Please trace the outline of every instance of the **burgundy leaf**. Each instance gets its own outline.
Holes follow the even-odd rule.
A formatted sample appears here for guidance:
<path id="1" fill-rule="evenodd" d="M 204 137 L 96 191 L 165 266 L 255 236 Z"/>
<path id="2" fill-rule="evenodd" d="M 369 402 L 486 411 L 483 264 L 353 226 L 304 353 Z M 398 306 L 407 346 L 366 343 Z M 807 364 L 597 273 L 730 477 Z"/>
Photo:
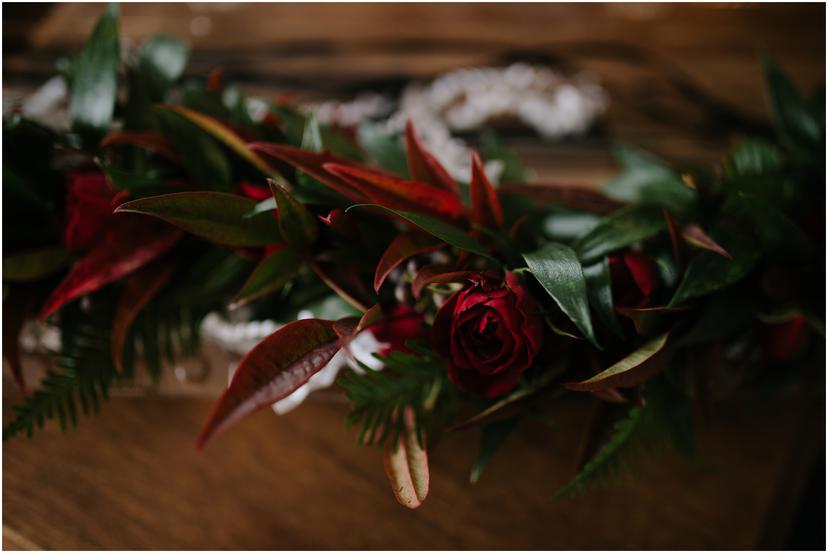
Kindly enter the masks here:
<path id="1" fill-rule="evenodd" d="M 113 362 L 118 372 L 123 372 L 123 349 L 129 329 L 137 316 L 143 308 L 157 293 L 171 277 L 175 268 L 174 260 L 159 260 L 146 266 L 126 279 L 125 285 L 112 322 L 111 351 Z"/>
<path id="2" fill-rule="evenodd" d="M 68 302 L 90 293 L 135 271 L 169 250 L 181 236 L 181 232 L 164 223 L 141 217 L 124 216 L 116 223 L 90 253 L 77 262 L 47 300 L 40 315 L 42 321 Z"/>
<path id="3" fill-rule="evenodd" d="M 384 253 L 377 266 L 374 278 L 374 290 L 378 291 L 389 274 L 401 263 L 413 256 L 431 251 L 441 246 L 442 242 L 429 235 L 420 232 L 410 231 L 398 235 L 390 244 Z"/>
<path id="4" fill-rule="evenodd" d="M 315 319 L 301 319 L 284 326 L 260 342 L 243 358 L 235 372 L 228 387 L 217 402 L 197 441 L 196 449 L 201 449 L 212 436 L 224 430 L 245 416 L 284 398 L 300 387 L 328 363 L 340 348 L 339 338 L 334 330 L 334 321 Z"/>
<path id="5" fill-rule="evenodd" d="M 705 249 L 718 254 L 730 260 L 734 258 L 720 245 L 716 242 L 698 225 L 692 224 L 685 227 L 682 231 L 682 237 L 690 244 L 700 248 Z"/>
<path id="6" fill-rule="evenodd" d="M 420 269 L 417 273 L 412 283 L 412 293 L 415 299 L 419 299 L 424 287 L 430 284 L 445 283 L 454 283 L 465 282 L 467 277 L 472 273 L 469 271 L 451 271 L 446 265 L 427 265 Z"/>
<path id="7" fill-rule="evenodd" d="M 309 262 L 309 265 L 320 278 L 335 292 L 342 298 L 364 313 L 373 304 L 371 292 L 365 285 L 354 267 L 320 258 Z"/>
<path id="8" fill-rule="evenodd" d="M 472 219 L 474 223 L 482 227 L 501 228 L 504 222 L 502 208 L 496 191 L 486 175 L 481 161 L 477 153 L 473 151 L 470 187 L 470 194 L 472 206 Z"/>
<path id="9" fill-rule="evenodd" d="M 336 208 L 331 211 L 327 217 L 317 216 L 323 223 L 335 232 L 349 239 L 359 239 L 359 229 L 352 216 L 346 214 L 344 210 L 340 208 Z"/>
<path id="10" fill-rule="evenodd" d="M 357 189 L 372 202 L 389 209 L 408 211 L 428 214 L 443 219 L 456 220 L 465 216 L 465 208 L 460 199 L 452 193 L 440 188 L 428 184 L 411 181 L 405 181 L 376 170 L 334 163 L 325 163 L 324 168 Z"/>
<path id="11" fill-rule="evenodd" d="M 160 133 L 152 131 L 112 131 L 100 141 L 100 147 L 104 147 L 112 145 L 126 144 L 146 149 L 166 158 L 175 163 L 179 163 L 180 159 L 171 140 L 166 136 Z"/>
<path id="12" fill-rule="evenodd" d="M 299 248 L 305 248 L 314 243 L 318 236 L 318 224 L 310 211 L 289 192 L 284 186 L 272 179 L 267 179 L 271 192 L 277 204 L 277 216 L 282 237 L 289 245 Z"/>
<path id="13" fill-rule="evenodd" d="M 459 186 L 435 157 L 427 150 L 417 134 L 413 123 L 409 118 L 407 122 L 405 131 L 407 159 L 409 172 L 412 179 L 416 181 L 426 183 L 443 189 L 459 197 Z"/>

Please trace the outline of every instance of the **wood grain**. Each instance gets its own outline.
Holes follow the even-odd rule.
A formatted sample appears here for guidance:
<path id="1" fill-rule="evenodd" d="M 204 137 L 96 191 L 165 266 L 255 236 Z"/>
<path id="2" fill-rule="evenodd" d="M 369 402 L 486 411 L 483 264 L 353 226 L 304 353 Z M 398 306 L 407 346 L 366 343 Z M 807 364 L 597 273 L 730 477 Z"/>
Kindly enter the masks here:
<path id="1" fill-rule="evenodd" d="M 712 427 L 700 429 L 700 457 L 687 463 L 667 450 L 640 458 L 635 477 L 569 500 L 554 500 L 549 496 L 572 475 L 580 429 L 592 406 L 587 401 L 568 401 L 551 407 L 549 424 L 530 422 L 507 444 L 476 486 L 467 482 L 478 438 L 474 431 L 459 432 L 431 453 L 432 492 L 422 508 L 413 512 L 397 505 L 384 478 L 379 450 L 354 447 L 354 434 L 343 429 L 345 404 L 315 400 L 283 418 L 262 411 L 219 438 L 199 456 L 193 449 L 194 438 L 211 405 L 207 400 L 119 399 L 106 406 L 102 416 L 84 421 L 77 431 L 65 435 L 52 425 L 32 440 L 16 440 L 4 446 L 4 546 L 8 548 L 117 549 L 311 549 L 690 548 L 751 548 L 759 544 L 783 464 L 799 436 L 791 430 L 803 414 L 803 406 L 794 402 L 765 406 L 730 406 L 719 412 Z"/>

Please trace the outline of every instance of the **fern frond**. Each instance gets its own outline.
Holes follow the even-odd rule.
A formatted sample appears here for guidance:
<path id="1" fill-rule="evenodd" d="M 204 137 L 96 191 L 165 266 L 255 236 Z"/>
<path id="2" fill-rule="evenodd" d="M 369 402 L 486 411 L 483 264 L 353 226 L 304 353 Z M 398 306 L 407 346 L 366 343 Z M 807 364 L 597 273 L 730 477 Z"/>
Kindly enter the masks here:
<path id="1" fill-rule="evenodd" d="M 427 348 L 413 343 L 407 345 L 414 353 L 393 352 L 386 356 L 375 356 L 386 365 L 382 371 L 375 370 L 361 364 L 364 374 L 350 373 L 341 378 L 339 383 L 344 389 L 348 398 L 354 405 L 346 420 L 347 426 L 360 425 L 358 444 L 382 444 L 389 440 L 395 444 L 401 431 L 400 412 L 409 405 L 414 409 L 417 432 L 421 440 L 423 423 L 426 413 L 438 405 L 449 407 L 450 401 L 439 401 L 439 396 L 448 387 L 444 385 L 446 372 L 444 362 Z"/>

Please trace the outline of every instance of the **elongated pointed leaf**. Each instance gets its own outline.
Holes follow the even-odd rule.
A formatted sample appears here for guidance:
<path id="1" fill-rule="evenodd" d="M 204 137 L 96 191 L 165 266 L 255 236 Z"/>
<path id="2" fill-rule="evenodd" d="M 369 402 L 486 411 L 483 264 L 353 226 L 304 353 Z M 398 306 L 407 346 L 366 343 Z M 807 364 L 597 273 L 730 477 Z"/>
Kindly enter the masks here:
<path id="1" fill-rule="evenodd" d="M 119 11 L 117 4 L 108 4 L 83 48 L 72 62 L 69 98 L 69 114 L 74 127 L 84 133 L 92 132 L 100 136 L 110 125 L 114 111 L 117 92 L 117 76 L 119 61 L 118 25 Z"/>
<path id="2" fill-rule="evenodd" d="M 297 248 L 306 248 L 314 243 L 318 236 L 318 226 L 315 218 L 302 203 L 296 200 L 284 186 L 269 178 L 268 180 L 271 192 L 278 206 L 278 217 L 281 234 L 287 244 Z"/>
<path id="3" fill-rule="evenodd" d="M 329 163 L 346 164 L 350 161 L 327 152 L 313 152 L 290 146 L 258 142 L 247 144 L 251 150 L 279 159 L 306 173 L 336 192 L 354 201 L 361 202 L 368 200 L 367 196 L 339 177 L 326 170 L 324 166 Z"/>
<path id="4" fill-rule="evenodd" d="M 180 162 L 180 157 L 176 151 L 173 142 L 165 135 L 158 132 L 150 131 L 112 131 L 101 140 L 99 146 L 103 148 L 108 146 L 125 144 L 149 150 L 176 163 Z"/>
<path id="5" fill-rule="evenodd" d="M 170 279 L 173 274 L 175 267 L 174 261 L 162 259 L 147 266 L 127 279 L 112 322 L 111 351 L 113 362 L 118 372 L 123 372 L 123 348 L 130 328 L 135 319 L 144 307 Z"/>
<path id="6" fill-rule="evenodd" d="M 184 117 L 212 136 L 266 176 L 279 176 L 276 172 L 232 130 L 220 121 L 209 116 L 179 105 L 163 104 L 163 108 L 176 113 Z"/>
<path id="7" fill-rule="evenodd" d="M 320 279 L 342 298 L 362 312 L 367 311 L 369 307 L 375 303 L 375 298 L 360 278 L 354 267 L 344 265 L 340 263 L 319 259 L 308 263 Z"/>
<path id="8" fill-rule="evenodd" d="M 405 132 L 407 161 L 410 177 L 415 181 L 426 183 L 443 189 L 459 197 L 459 188 L 457 184 L 438 160 L 428 151 L 418 135 L 410 118 L 406 124 Z"/>
<path id="9" fill-rule="evenodd" d="M 183 192 L 139 199 L 121 204 L 114 212 L 119 213 L 139 213 L 159 218 L 177 226 L 195 235 L 217 243 L 235 246 L 261 246 L 281 242 L 276 220 L 269 213 L 263 213 L 253 217 L 244 217 L 257 206 L 255 201 L 238 195 L 219 192 L 200 191 L 202 192 Z"/>
<path id="10" fill-rule="evenodd" d="M 634 206 L 617 212 L 605 218 L 586 235 L 577 241 L 573 246 L 579 257 L 584 263 L 590 263 L 609 253 L 626 247 L 634 243 L 651 237 L 663 230 L 666 225 L 661 209 L 648 206 Z"/>
<path id="11" fill-rule="evenodd" d="M 323 168 L 339 177 L 361 192 L 373 202 L 387 208 L 426 213 L 439 218 L 458 219 L 465 215 L 465 208 L 458 197 L 440 188 L 418 182 L 402 180 L 377 171 L 339 164 L 327 163 Z"/>
<path id="12" fill-rule="evenodd" d="M 392 209 L 376 204 L 360 204 L 349 207 L 346 212 L 358 207 L 373 207 L 382 209 L 399 217 L 448 244 L 458 248 L 496 261 L 486 250 L 483 245 L 460 228 L 454 226 L 424 214 Z"/>
<path id="13" fill-rule="evenodd" d="M 66 265 L 69 260 L 68 252 L 62 247 L 56 247 L 9 255 L 3 258 L 3 264 L 2 275 L 3 281 L 14 282 L 23 282 L 37 280 L 51 275 Z"/>
<path id="14" fill-rule="evenodd" d="M 404 412 L 403 418 L 404 422 L 403 431 L 396 445 L 389 441 L 386 446 L 384 457 L 384 467 L 396 499 L 403 506 L 414 509 L 420 506 L 427 496 L 429 489 L 429 474 L 427 453 L 420 445 L 415 426 L 413 409 L 408 407 Z"/>
<path id="15" fill-rule="evenodd" d="M 665 326 L 671 317 L 677 313 L 684 312 L 690 308 L 684 307 L 672 307 L 656 306 L 654 307 L 634 308 L 616 307 L 616 312 L 628 318 L 632 321 L 638 335 L 643 336 L 650 336 Z"/>
<path id="16" fill-rule="evenodd" d="M 696 247 L 708 250 L 732 261 L 732 256 L 716 242 L 698 225 L 692 224 L 683 228 L 681 234 L 685 241 Z"/>
<path id="17" fill-rule="evenodd" d="M 394 238 L 384 253 L 377 266 L 374 279 L 374 290 L 378 292 L 384 281 L 393 270 L 404 261 L 416 255 L 428 252 L 433 250 L 440 246 L 441 242 L 437 240 L 431 235 L 416 231 L 402 233 Z"/>
<path id="18" fill-rule="evenodd" d="M 440 284 L 464 282 L 471 273 L 470 271 L 453 271 L 446 266 L 438 265 L 426 265 L 418 271 L 412 283 L 412 293 L 415 299 L 419 299 L 422 293 L 423 288 L 430 284 Z"/>
<path id="19" fill-rule="evenodd" d="M 790 79 L 770 57 L 763 56 L 763 62 L 766 85 L 769 90 L 775 125 L 780 136 L 786 142 L 796 145 L 817 145 L 822 137 L 819 119 L 818 121 L 808 108 L 807 102 L 803 98 Z"/>
<path id="20" fill-rule="evenodd" d="M 470 189 L 470 195 L 472 206 L 472 217 L 473 223 L 485 228 L 502 228 L 504 221 L 502 208 L 496 191 L 486 175 L 481 161 L 477 153 L 473 151 L 472 155 Z"/>
<path id="21" fill-rule="evenodd" d="M 669 332 L 665 332 L 645 344 L 640 348 L 592 378 L 579 382 L 573 382 L 565 384 L 566 388 L 577 391 L 596 391 L 618 387 L 631 387 L 644 382 L 662 370 L 665 365 L 662 359 L 656 355 L 663 350 L 669 336 Z"/>
<path id="22" fill-rule="evenodd" d="M 529 198 L 536 201 L 568 208 L 593 214 L 606 215 L 617 211 L 626 205 L 611 199 L 597 191 L 587 188 L 554 183 L 548 184 L 503 184 L 499 190 L 501 194 L 512 194 Z"/>
<path id="23" fill-rule="evenodd" d="M 563 311 L 590 342 L 600 348 L 595 337 L 590 316 L 586 282 L 580 263 L 574 251 L 565 245 L 553 243 L 548 243 L 541 249 L 523 256 L 531 272 Z"/>
<path id="24" fill-rule="evenodd" d="M 590 301 L 599 319 L 613 332 L 620 337 L 624 336 L 615 314 L 611 283 L 611 274 L 608 259 L 606 257 L 599 261 L 582 267 Z"/>
<path id="25" fill-rule="evenodd" d="M 689 300 L 708 294 L 737 282 L 746 276 L 753 268 L 759 260 L 759 251 L 757 246 L 751 238 L 746 235 L 735 232 L 727 236 L 716 236 L 718 242 L 723 244 L 732 256 L 732 260 L 707 250 L 701 250 L 691 259 L 677 290 L 668 305 L 672 307 L 680 305 Z"/>
<path id="26" fill-rule="evenodd" d="M 75 264 L 69 273 L 52 293 L 45 303 L 40 316 L 41 321 L 58 310 L 61 306 L 82 296 L 90 293 L 135 271 L 169 250 L 181 236 L 180 232 L 162 223 L 135 217 L 127 217 L 108 232 L 98 245 L 82 259 Z"/>
<path id="27" fill-rule="evenodd" d="M 231 303 L 231 308 L 235 308 L 280 289 L 298 274 L 301 268 L 301 259 L 293 250 L 283 249 L 272 253 L 260 261 Z"/>
<path id="28" fill-rule="evenodd" d="M 263 340 L 244 357 L 236 370 L 228 387 L 217 402 L 197 441 L 197 448 L 201 449 L 211 437 L 227 428 L 245 416 L 261 408 L 266 407 L 290 394 L 306 382 L 317 372 L 325 366 L 339 349 L 339 339 L 334 329 L 334 322 L 316 319 L 302 319 L 286 325 Z"/>

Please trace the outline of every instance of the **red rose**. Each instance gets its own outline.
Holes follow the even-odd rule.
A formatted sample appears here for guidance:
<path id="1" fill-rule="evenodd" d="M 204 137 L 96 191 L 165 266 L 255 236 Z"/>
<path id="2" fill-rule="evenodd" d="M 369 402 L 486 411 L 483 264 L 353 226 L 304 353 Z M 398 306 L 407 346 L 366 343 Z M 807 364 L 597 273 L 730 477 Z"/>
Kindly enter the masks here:
<path id="1" fill-rule="evenodd" d="M 640 308 L 648 306 L 658 281 L 656 268 L 652 260 L 647 256 L 630 251 L 626 251 L 622 253 L 611 255 L 609 261 L 614 304 L 619 307 Z"/>
<path id="2" fill-rule="evenodd" d="M 511 390 L 518 382 L 520 377 L 531 365 L 541 346 L 543 333 L 543 326 L 538 307 L 516 273 L 507 272 L 505 285 L 500 279 L 489 274 L 476 273 L 468 277 L 470 284 L 450 298 L 437 313 L 432 330 L 432 340 L 436 350 L 450 360 L 449 377 L 458 387 L 467 392 L 492 398 Z"/>
<path id="3" fill-rule="evenodd" d="M 115 194 L 107 182 L 104 174 L 100 172 L 71 172 L 68 176 L 66 207 L 67 222 L 64 233 L 66 247 L 73 253 L 87 251 L 101 238 L 111 221 Z"/>

